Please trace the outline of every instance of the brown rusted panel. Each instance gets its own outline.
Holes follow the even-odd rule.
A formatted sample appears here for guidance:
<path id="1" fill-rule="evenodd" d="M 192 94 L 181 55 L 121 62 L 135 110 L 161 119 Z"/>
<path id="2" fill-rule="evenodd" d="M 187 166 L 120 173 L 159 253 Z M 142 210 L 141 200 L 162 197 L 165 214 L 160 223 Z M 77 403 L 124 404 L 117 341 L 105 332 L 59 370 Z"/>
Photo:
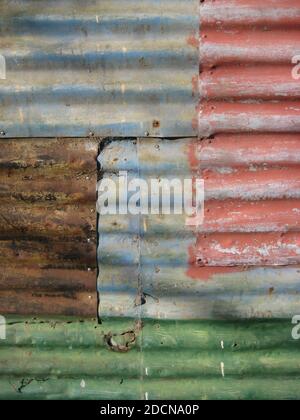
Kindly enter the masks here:
<path id="1" fill-rule="evenodd" d="M 6 268 L 0 272 L 0 291 L 7 290 L 8 286 L 10 290 L 31 290 L 31 288 L 36 288 L 40 290 L 46 291 L 50 289 L 56 292 L 60 292 L 64 291 L 69 292 L 81 292 L 88 291 L 92 292 L 95 288 L 95 270 L 90 270 L 82 271 L 74 269 L 64 270 L 66 269 L 50 269 L 34 268 L 14 267 L 12 271 Z"/>
<path id="2" fill-rule="evenodd" d="M 53 202 L 58 210 L 60 204 L 81 204 L 94 203 L 95 197 L 95 187 L 96 167 L 95 158 L 97 154 L 98 141 L 89 139 L 28 139 L 15 140 L 1 140 L 0 161 L 0 195 L 2 204 L 6 202 L 10 205 L 15 202 L 24 205 L 27 201 L 30 205 L 42 203 L 42 207 L 46 207 Z"/>
<path id="3" fill-rule="evenodd" d="M 44 207 L 40 202 L 32 204 L 28 203 L 12 205 L 7 204 L 1 205 L 0 224 L 0 240 L 7 239 L 22 239 L 24 236 L 41 240 L 48 240 L 58 238 L 63 240 L 67 238 L 79 241 L 86 241 L 88 237 L 91 241 L 95 242 L 95 214 L 87 211 L 86 205 L 72 204 L 74 205 L 65 204 L 58 206 L 56 202 L 44 205 Z"/>
<path id="4" fill-rule="evenodd" d="M 97 150 L 97 141 L 90 139 L 62 139 L 9 139 L 1 141 L 0 158 L 0 169 L 11 169 L 47 167 L 51 169 L 58 167 L 67 168 L 66 175 L 73 169 L 77 171 L 84 170 L 87 172 L 92 171 L 95 160 L 95 154 Z"/>
<path id="5" fill-rule="evenodd" d="M 96 295 L 95 291 L 96 271 L 96 222 L 95 201 L 96 195 L 98 139 L 11 139 L 0 141 L 0 262 L 2 269 L 0 277 L 0 313 L 37 314 L 63 314 L 87 316 L 96 314 Z"/>
<path id="6" fill-rule="evenodd" d="M 48 268 L 87 269 L 93 265 L 95 259 L 94 248 L 93 244 L 77 242 L 71 240 L 62 242 L 59 238 L 55 241 L 46 240 L 42 241 L 38 240 L 26 240 L 26 235 L 24 240 L 12 240 L 0 241 L 0 263 L 2 267 L 7 267 L 25 265 L 30 267 L 34 266 L 44 268 Z"/>
<path id="7" fill-rule="evenodd" d="M 58 292 L 50 290 L 46 291 L 40 290 L 29 289 L 27 290 L 1 291 L 0 298 L 0 305 L 2 313 L 9 314 L 37 315 L 42 314 L 58 315 L 79 316 L 85 317 L 88 316 L 95 315 L 96 301 L 96 297 L 94 293 L 85 291 L 84 292 L 66 291 Z"/>

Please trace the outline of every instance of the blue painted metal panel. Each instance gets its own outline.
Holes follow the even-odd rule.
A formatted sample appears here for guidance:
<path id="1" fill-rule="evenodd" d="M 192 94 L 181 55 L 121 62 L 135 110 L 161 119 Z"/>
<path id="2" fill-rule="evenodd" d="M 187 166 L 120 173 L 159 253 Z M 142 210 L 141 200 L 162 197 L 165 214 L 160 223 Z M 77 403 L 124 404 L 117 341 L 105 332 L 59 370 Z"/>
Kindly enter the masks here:
<path id="1" fill-rule="evenodd" d="M 198 99 L 197 93 L 193 91 L 193 81 L 198 72 L 198 48 L 193 41 L 199 30 L 198 0 L 142 0 L 138 2 L 130 0 L 62 1 L 43 0 L 38 2 L 19 0 L 14 2 L 2 1 L 0 7 L 0 53 L 6 60 L 6 78 L 0 81 L 0 130 L 5 137 L 98 136 L 186 136 L 195 134 L 193 125 Z"/>

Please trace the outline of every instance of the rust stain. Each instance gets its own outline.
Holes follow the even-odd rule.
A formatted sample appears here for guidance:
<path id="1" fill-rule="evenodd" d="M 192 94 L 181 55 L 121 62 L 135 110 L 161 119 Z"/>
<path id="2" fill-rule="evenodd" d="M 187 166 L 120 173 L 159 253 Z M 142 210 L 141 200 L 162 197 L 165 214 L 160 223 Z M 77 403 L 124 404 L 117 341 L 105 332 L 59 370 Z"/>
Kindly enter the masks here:
<path id="1" fill-rule="evenodd" d="M 197 74 L 193 76 L 192 81 L 192 88 L 193 96 L 198 97 L 199 93 L 199 75 Z"/>
<path id="2" fill-rule="evenodd" d="M 187 44 L 193 47 L 194 48 L 198 49 L 199 47 L 199 32 L 195 31 L 191 31 L 193 32 L 188 36 L 187 40 Z"/>
<path id="3" fill-rule="evenodd" d="M 189 141 L 187 145 L 187 157 L 191 171 L 192 172 L 197 171 L 199 168 L 199 159 L 198 154 L 197 152 L 199 147 L 200 141 L 197 143 L 194 141 Z"/>
<path id="4" fill-rule="evenodd" d="M 107 345 L 109 349 L 115 352 L 126 353 L 132 349 L 136 343 L 136 341 L 143 328 L 143 324 L 141 320 L 137 320 L 134 325 L 133 329 L 117 334 L 110 332 L 104 335 L 104 340 Z"/>

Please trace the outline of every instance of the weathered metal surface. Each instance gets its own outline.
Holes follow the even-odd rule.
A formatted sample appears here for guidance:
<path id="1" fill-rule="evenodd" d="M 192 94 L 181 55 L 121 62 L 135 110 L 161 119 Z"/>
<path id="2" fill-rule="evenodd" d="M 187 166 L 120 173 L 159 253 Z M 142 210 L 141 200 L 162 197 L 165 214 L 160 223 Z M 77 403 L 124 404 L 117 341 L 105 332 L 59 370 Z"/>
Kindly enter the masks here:
<path id="1" fill-rule="evenodd" d="M 7 340 L 0 340 L 0 399 L 21 399 L 300 399 L 298 341 L 292 338 L 291 317 L 299 312 L 300 264 L 300 101 L 299 81 L 292 77 L 292 59 L 300 50 L 300 1 L 256 0 L 125 0 L 121 2 L 114 0 L 63 1 L 3 0 L 0 6 L 0 61 L 6 65 L 6 76 L 0 75 L 0 132 L 3 137 L 48 137 L 40 140 L 3 140 L 0 144 L 1 203 L 0 208 L 0 313 L 52 314 L 52 318 L 7 318 Z M 178 178 L 202 177 L 205 181 L 205 215 L 203 225 L 189 227 L 185 216 L 101 216 L 99 222 L 99 312 L 104 324 L 81 319 L 96 314 L 95 277 L 96 273 L 95 198 L 97 140 L 91 138 L 99 136 L 137 137 L 133 140 L 105 142 L 101 146 L 99 176 L 115 179 L 118 170 L 129 170 L 129 176 Z M 50 136 L 87 136 L 91 139 L 55 140 Z M 56 318 L 55 314 L 75 315 L 77 320 Z M 177 137 L 173 140 L 156 140 L 152 137 Z M 117 320 L 107 320 L 105 316 L 118 316 Z M 265 320 L 274 317 L 286 320 Z"/>
<path id="2" fill-rule="evenodd" d="M 200 56 L 201 70 L 199 84 L 201 100 L 198 117 L 199 134 L 204 136 L 219 132 L 299 132 L 300 124 L 299 81 L 292 77 L 292 58 L 300 52 L 300 41 L 298 28 L 300 16 L 300 6 L 298 0 L 288 0 L 284 2 L 269 0 L 262 2 L 255 0 L 205 0 L 200 7 Z"/>
<path id="3" fill-rule="evenodd" d="M 188 225 L 188 219 L 183 216 L 101 216 L 99 222 L 100 239 L 98 252 L 99 270 L 100 314 L 174 318 L 271 317 L 290 317 L 298 311 L 300 235 L 299 198 L 300 184 L 299 135 L 300 125 L 299 80 L 293 76 L 293 58 L 300 50 L 298 27 L 300 20 L 300 6 L 298 1 L 290 0 L 283 3 L 273 0 L 262 2 L 255 0 L 208 0 L 199 2 L 200 35 L 193 40 L 199 43 L 199 78 L 195 82 L 195 89 L 199 94 L 199 103 L 193 124 L 197 131 L 198 139 L 167 140 L 143 140 L 106 143 L 99 158 L 102 177 L 116 179 L 119 170 L 129 171 L 129 179 L 140 176 L 148 181 L 152 178 L 202 178 L 205 182 L 205 212 L 204 223 L 194 228 Z"/>
<path id="4" fill-rule="evenodd" d="M 299 193 L 299 134 L 255 135 L 220 134 L 210 139 L 185 139 L 171 140 L 145 139 L 107 142 L 102 150 L 99 159 L 102 177 L 117 180 L 118 171 L 128 171 L 128 181 L 139 176 L 149 182 L 153 178 L 181 179 L 199 177 L 205 179 L 205 210 L 204 223 L 196 227 L 188 226 L 188 217 L 184 215 L 102 215 L 99 219 L 99 248 L 98 252 L 99 270 L 100 315 L 106 315 L 185 319 L 214 318 L 292 317 L 299 309 L 299 291 L 300 239 L 299 232 L 300 216 Z M 143 297 L 143 306 L 136 305 L 138 294 Z"/>
<path id="5" fill-rule="evenodd" d="M 1 399 L 173 399 L 300 399 L 298 353 L 300 341 L 291 339 L 292 324 L 288 321 L 217 322 L 193 322 L 145 321 L 141 329 L 137 330 L 132 320 L 105 320 L 101 326 L 91 320 L 79 321 L 74 319 L 50 319 L 44 318 L 32 319 L 8 317 L 7 322 L 7 339 L 0 342 L 0 373 Z"/>
<path id="6" fill-rule="evenodd" d="M 0 263 L 2 268 L 0 276 L 0 313 L 92 315 L 95 311 L 97 298 L 95 292 L 96 260 L 96 235 L 95 188 L 97 178 L 96 161 L 98 150 L 98 141 L 91 139 L 10 139 L 1 139 L 0 144 Z"/>
<path id="7" fill-rule="evenodd" d="M 6 59 L 6 80 L 0 80 L 0 131 L 9 137 L 87 136 L 90 132 L 100 136 L 182 136 L 198 134 L 192 124 L 198 102 L 198 92 L 194 88 L 198 73 L 199 55 L 198 51 L 199 5 L 198 0 L 123 0 L 121 4 L 118 0 L 62 1 L 58 3 L 51 0 L 33 1 L 18 0 L 13 2 L 5 0 L 0 4 L 0 53 Z"/>
<path id="8" fill-rule="evenodd" d="M 299 132 L 299 83 L 291 77 L 292 59 L 300 49 L 297 26 L 299 22 L 300 8 L 297 0 L 288 0 L 281 4 L 273 0 L 262 3 L 257 1 L 193 0 L 141 0 L 138 5 L 133 0 L 123 0 L 121 9 L 118 0 L 77 2 L 72 1 L 62 2 L 58 5 L 49 0 L 43 0 L 38 3 L 19 0 L 12 3 L 7 1 L 1 3 L 1 28 L 0 53 L 6 62 L 6 77 L 0 81 L 1 107 L 0 131 L 9 137 L 40 136 L 85 136 L 91 133 L 103 136 L 203 136 L 218 132 L 268 132 L 272 131 Z M 198 72 L 200 62 L 200 78 Z"/>

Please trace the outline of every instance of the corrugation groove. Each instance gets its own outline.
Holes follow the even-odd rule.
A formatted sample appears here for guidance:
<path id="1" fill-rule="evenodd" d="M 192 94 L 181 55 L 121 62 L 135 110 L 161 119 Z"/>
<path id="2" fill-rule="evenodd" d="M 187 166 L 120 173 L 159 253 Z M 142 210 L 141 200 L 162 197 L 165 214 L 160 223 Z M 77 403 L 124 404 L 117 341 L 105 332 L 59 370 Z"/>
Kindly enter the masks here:
<path id="1" fill-rule="evenodd" d="M 98 141 L 91 139 L 16 139 L 7 140 L 1 139 L 0 144 L 0 174 L 1 180 L 0 195 L 1 199 L 0 212 L 0 261 L 2 269 L 0 276 L 0 313 L 39 314 L 50 314 L 89 315 L 94 314 L 96 304 L 95 283 L 96 259 L 95 260 L 96 243 L 95 187 L 97 179 L 96 166 L 96 158 L 98 150 Z"/>

